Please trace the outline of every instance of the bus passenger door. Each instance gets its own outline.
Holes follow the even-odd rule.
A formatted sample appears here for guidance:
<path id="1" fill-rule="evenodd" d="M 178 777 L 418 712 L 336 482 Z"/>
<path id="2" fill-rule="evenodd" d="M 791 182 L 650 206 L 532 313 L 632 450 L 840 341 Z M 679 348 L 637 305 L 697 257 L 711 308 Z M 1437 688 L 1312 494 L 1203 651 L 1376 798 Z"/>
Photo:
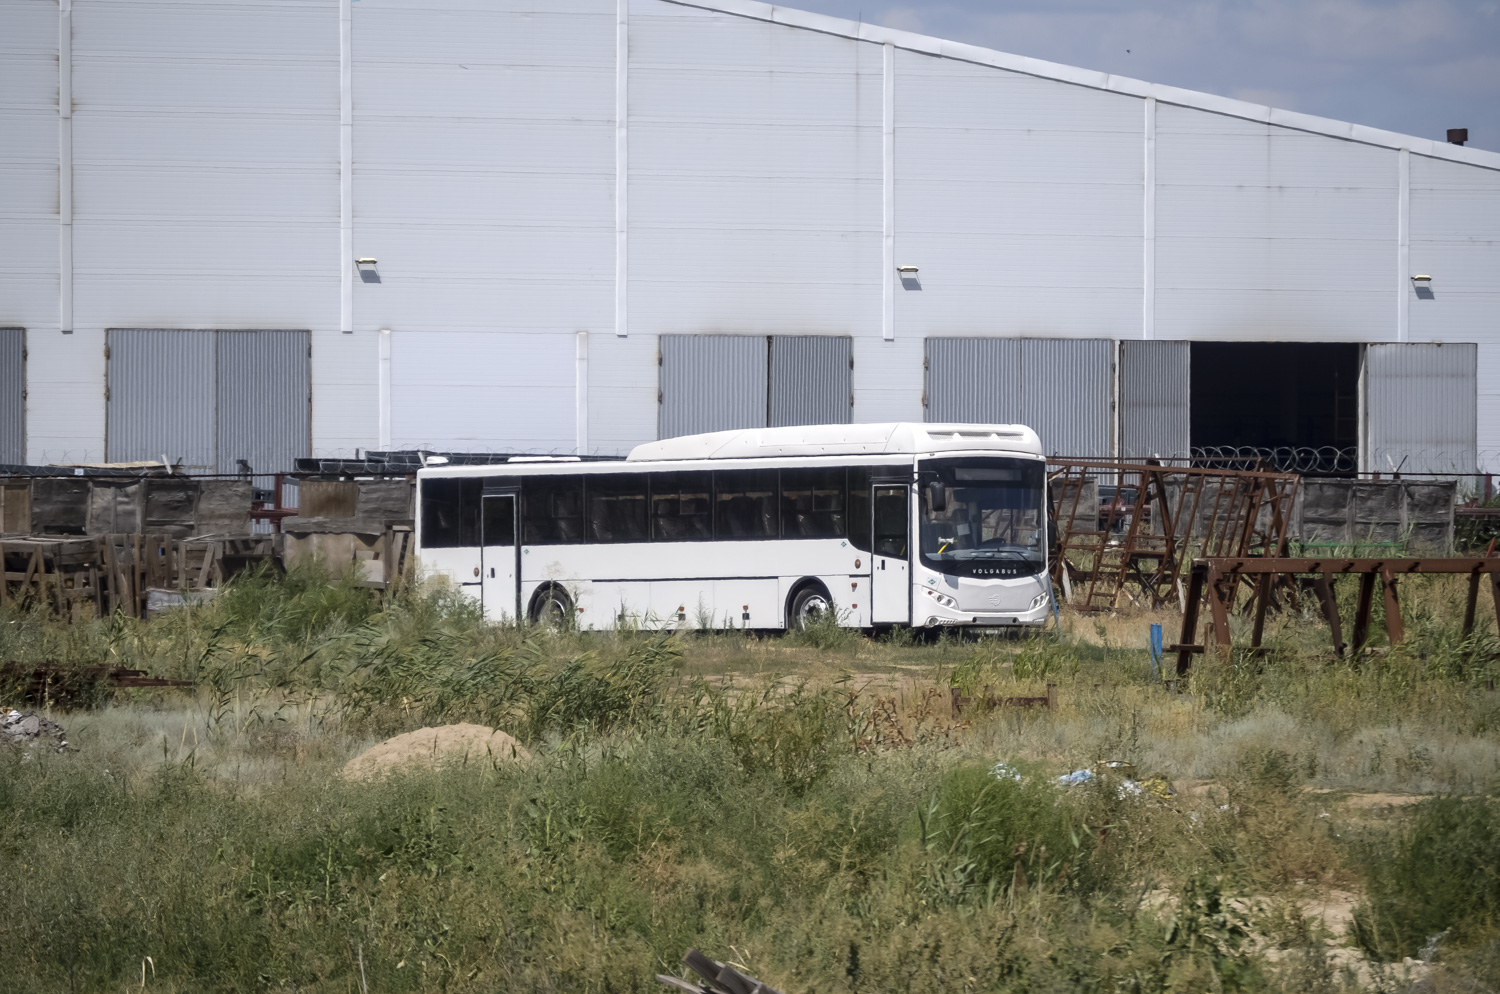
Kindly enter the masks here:
<path id="1" fill-rule="evenodd" d="M 513 493 L 484 494 L 482 498 L 481 577 L 482 604 L 485 616 L 493 622 L 514 621 L 519 615 L 518 599 L 519 593 L 517 570 L 518 549 L 516 539 L 517 494 Z"/>
<path id="2" fill-rule="evenodd" d="M 908 498 L 910 485 L 877 485 L 873 489 L 873 532 L 870 619 L 874 624 L 910 623 L 909 526 Z"/>

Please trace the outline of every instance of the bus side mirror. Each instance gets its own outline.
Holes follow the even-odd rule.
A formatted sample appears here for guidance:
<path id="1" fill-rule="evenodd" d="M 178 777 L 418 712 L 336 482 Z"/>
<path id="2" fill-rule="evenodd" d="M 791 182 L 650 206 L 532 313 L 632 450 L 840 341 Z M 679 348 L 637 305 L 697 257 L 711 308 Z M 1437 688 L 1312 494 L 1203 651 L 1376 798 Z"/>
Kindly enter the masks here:
<path id="1" fill-rule="evenodd" d="M 933 482 L 928 485 L 928 506 L 931 511 L 937 513 L 945 512 L 948 508 L 946 487 L 940 482 Z"/>

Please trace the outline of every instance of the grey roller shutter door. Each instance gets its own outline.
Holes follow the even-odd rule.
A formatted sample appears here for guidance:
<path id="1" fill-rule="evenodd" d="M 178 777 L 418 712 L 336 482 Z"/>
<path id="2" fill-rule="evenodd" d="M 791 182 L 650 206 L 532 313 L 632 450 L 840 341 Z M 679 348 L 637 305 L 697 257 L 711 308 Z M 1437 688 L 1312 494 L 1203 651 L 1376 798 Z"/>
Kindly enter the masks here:
<path id="1" fill-rule="evenodd" d="M 209 331 L 142 329 L 111 329 L 107 331 L 107 460 L 117 462 L 158 459 L 164 455 L 172 462 L 181 461 L 183 472 L 208 473 L 217 471 L 215 417 L 217 371 L 215 332 Z"/>
<path id="2" fill-rule="evenodd" d="M 938 422 L 1020 423 L 1036 429 L 1046 453 L 1083 457 L 1108 457 L 1109 449 L 1113 341 L 1097 339 L 929 338 L 926 343 L 927 373 L 927 421 Z"/>
<path id="3" fill-rule="evenodd" d="M 935 422 L 1020 423 L 1023 415 L 1020 369 L 1020 341 L 1016 339 L 974 338 L 928 338 L 926 342 L 927 381 L 927 421 Z"/>
<path id="4" fill-rule="evenodd" d="M 1076 457 L 1107 458 L 1110 454 L 1110 401 L 1114 344 L 1112 340 L 1068 339 L 1021 339 L 1021 366 L 1023 409 L 1022 422 L 1037 431 L 1045 453 Z"/>
<path id="5" fill-rule="evenodd" d="M 1127 459 L 1188 457 L 1190 447 L 1190 343 L 1170 341 L 1123 341 L 1121 345 L 1119 388 L 1121 435 L 1121 457 Z"/>
<path id="6" fill-rule="evenodd" d="M 768 421 L 770 427 L 798 425 L 849 423 L 851 416 L 851 338 L 830 336 L 775 336 L 770 341 L 770 361 Z"/>
<path id="7" fill-rule="evenodd" d="M 217 380 L 217 431 L 218 473 L 235 473 L 241 458 L 260 474 L 292 470 L 296 459 L 309 453 L 309 335 L 302 330 L 218 331 Z"/>
<path id="8" fill-rule="evenodd" d="M 26 461 L 25 440 L 25 331 L 19 328 L 0 328 L 0 464 L 21 464 Z"/>
<path id="9" fill-rule="evenodd" d="M 107 458 L 112 461 L 155 460 L 164 455 L 190 473 L 234 473 L 241 457 L 260 475 L 292 470 L 296 458 L 309 455 L 309 333 L 305 331 L 110 329 L 107 333 L 108 351 Z"/>
<path id="10" fill-rule="evenodd" d="M 1367 470 L 1389 472 L 1395 468 L 1414 473 L 1475 473 L 1477 462 L 1477 345 L 1466 343 L 1439 344 L 1413 343 L 1405 344 L 1373 344 L 1366 347 Z"/>
<path id="11" fill-rule="evenodd" d="M 661 438 L 739 428 L 764 427 L 766 423 L 768 342 L 766 336 L 694 335 L 667 335 L 660 338 L 660 376 L 661 402 L 659 432 Z"/>

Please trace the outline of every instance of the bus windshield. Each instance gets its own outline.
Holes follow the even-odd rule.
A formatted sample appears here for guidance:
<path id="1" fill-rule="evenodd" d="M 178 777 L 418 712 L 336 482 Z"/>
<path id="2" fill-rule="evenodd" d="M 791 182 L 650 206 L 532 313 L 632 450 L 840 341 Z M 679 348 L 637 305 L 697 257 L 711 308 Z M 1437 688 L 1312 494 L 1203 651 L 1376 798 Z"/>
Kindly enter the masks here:
<path id="1" fill-rule="evenodd" d="M 971 457 L 927 460 L 921 464 L 920 552 L 922 565 L 944 573 L 982 577 L 1020 576 L 1041 573 L 1045 564 L 1045 519 L 1043 515 L 1044 466 L 1041 462 L 1020 459 Z"/>

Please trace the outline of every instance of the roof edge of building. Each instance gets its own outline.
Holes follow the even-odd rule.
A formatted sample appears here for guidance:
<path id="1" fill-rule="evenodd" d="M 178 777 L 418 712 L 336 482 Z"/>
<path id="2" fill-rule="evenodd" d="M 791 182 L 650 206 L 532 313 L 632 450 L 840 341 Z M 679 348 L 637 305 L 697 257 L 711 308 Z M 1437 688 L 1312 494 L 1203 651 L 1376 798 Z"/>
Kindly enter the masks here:
<path id="1" fill-rule="evenodd" d="M 1063 82 L 1142 98 L 1153 97 L 1161 102 L 1360 143 L 1395 149 L 1500 171 L 1500 152 L 1477 149 L 1215 95 L 1007 53 L 987 48 L 752 0 L 664 0 L 669 3 L 775 23 L 877 44 L 887 44 L 922 54 L 964 61 Z"/>

